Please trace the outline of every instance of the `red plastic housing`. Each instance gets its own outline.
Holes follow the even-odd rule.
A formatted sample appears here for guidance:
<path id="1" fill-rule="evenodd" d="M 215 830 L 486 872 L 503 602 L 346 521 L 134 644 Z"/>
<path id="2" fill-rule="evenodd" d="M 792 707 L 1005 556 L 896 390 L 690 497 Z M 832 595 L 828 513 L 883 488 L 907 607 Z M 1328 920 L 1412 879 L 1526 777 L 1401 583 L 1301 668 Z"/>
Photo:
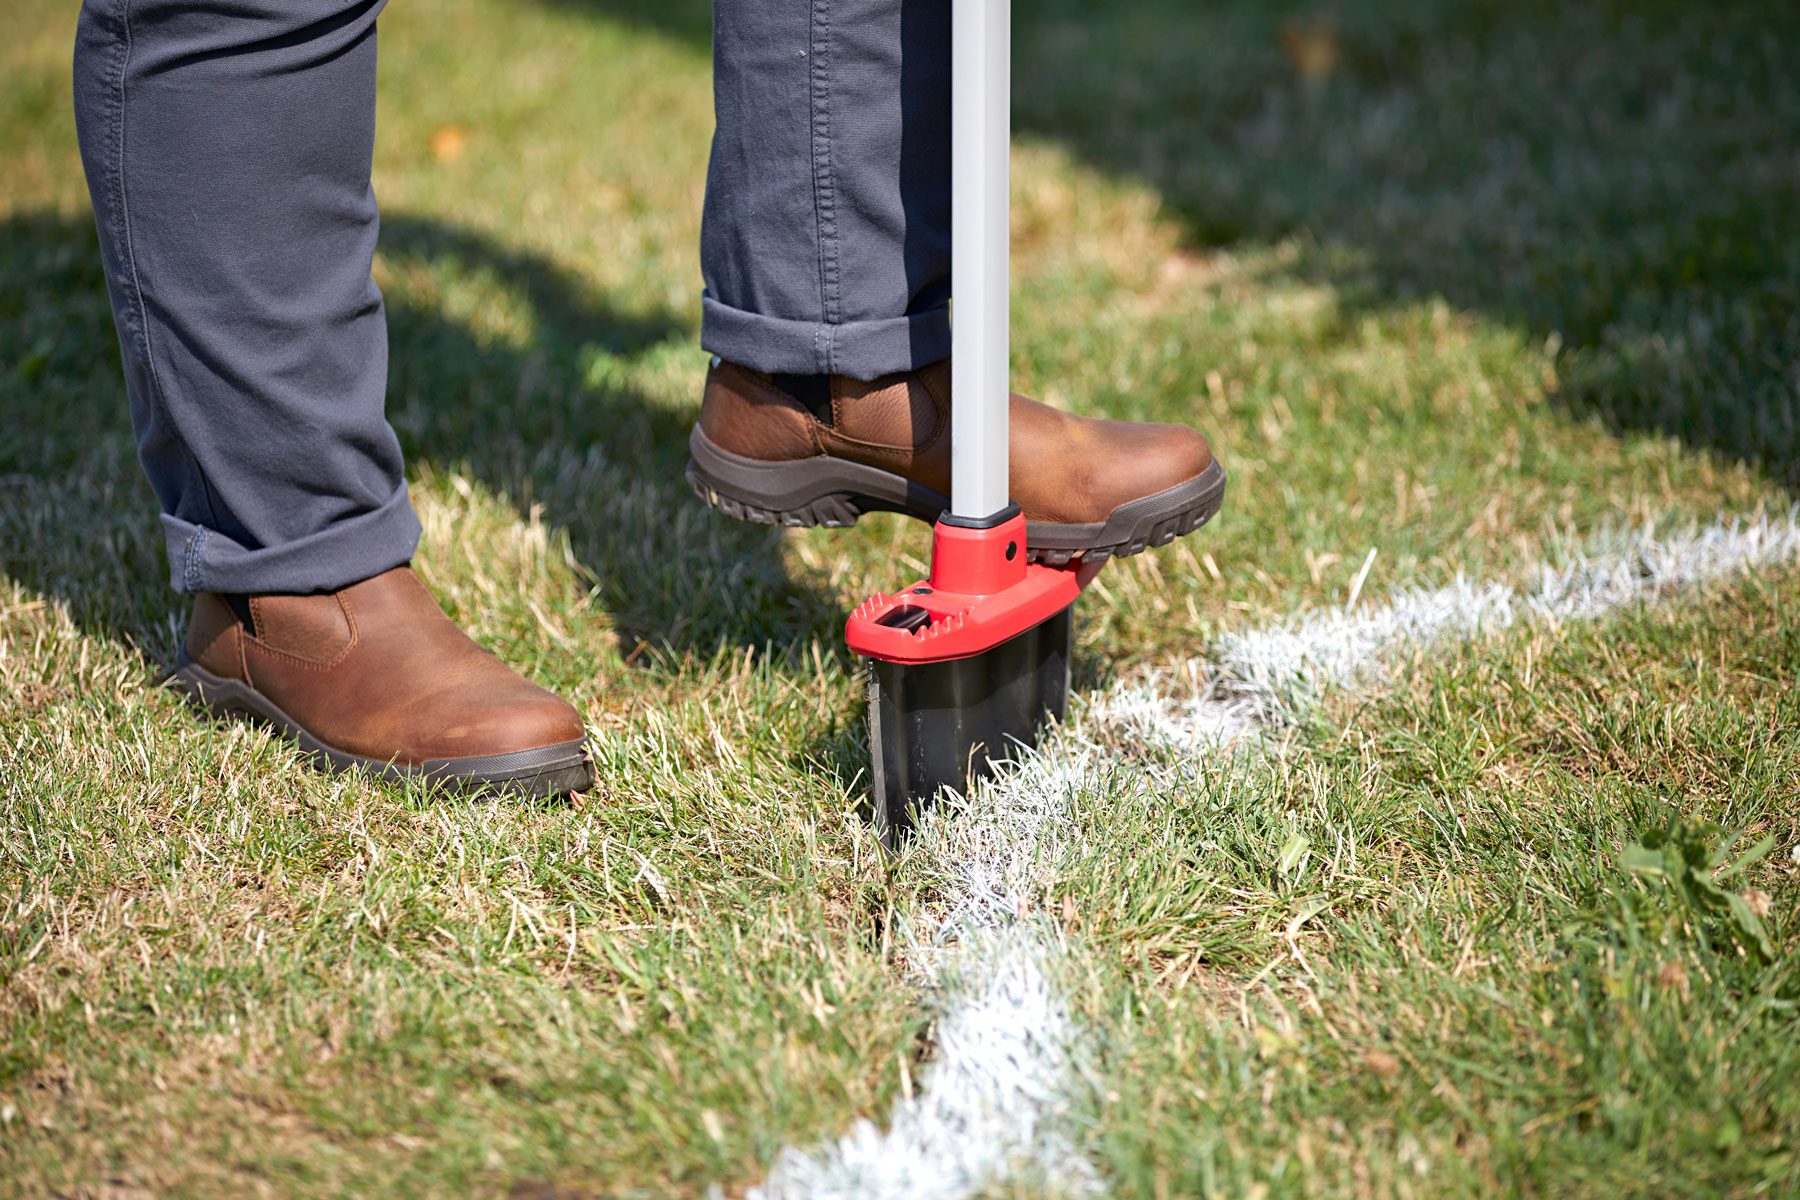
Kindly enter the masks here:
<path id="1" fill-rule="evenodd" d="M 994 527 L 976 530 L 939 521 L 934 528 L 931 577 L 893 595 L 878 594 L 865 601 L 848 618 L 845 634 L 849 647 L 861 655 L 896 663 L 940 662 L 978 655 L 1043 622 L 1069 606 L 1098 572 L 1099 564 L 1056 567 L 1026 562 L 1026 520 L 1021 514 Z"/>

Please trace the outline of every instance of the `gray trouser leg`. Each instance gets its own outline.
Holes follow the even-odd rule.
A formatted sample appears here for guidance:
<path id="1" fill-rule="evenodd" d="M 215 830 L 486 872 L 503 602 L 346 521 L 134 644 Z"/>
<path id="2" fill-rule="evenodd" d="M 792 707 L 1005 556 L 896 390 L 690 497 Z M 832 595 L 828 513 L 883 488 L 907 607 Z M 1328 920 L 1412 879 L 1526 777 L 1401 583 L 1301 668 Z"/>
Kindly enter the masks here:
<path id="1" fill-rule="evenodd" d="M 174 585 L 182 591 L 299 592 L 335 589 L 409 560 L 420 529 L 407 498 L 398 443 L 385 419 L 386 335 L 382 299 L 369 274 L 378 222 L 371 186 L 378 0 L 86 0 L 75 53 L 75 101 L 82 156 L 95 210 L 141 459 L 161 504 Z"/>
<path id="2" fill-rule="evenodd" d="M 702 243 L 704 347 L 731 362 L 770 372 L 843 374 L 865 379 L 938 361 L 949 355 L 949 0 L 714 0 L 715 133 L 706 194 Z"/>

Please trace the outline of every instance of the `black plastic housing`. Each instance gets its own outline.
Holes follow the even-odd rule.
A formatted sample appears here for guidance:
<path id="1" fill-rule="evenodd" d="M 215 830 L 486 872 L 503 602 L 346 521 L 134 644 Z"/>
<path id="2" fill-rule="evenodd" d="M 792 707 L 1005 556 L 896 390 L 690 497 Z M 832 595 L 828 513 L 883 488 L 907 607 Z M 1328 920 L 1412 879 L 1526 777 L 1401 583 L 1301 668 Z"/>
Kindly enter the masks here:
<path id="1" fill-rule="evenodd" d="M 882 841 L 892 850 L 913 827 L 915 816 L 936 801 L 944 787 L 963 793 L 971 783 L 990 773 L 992 765 L 1034 746 L 1046 720 L 1061 718 L 1066 710 L 1073 623 L 1073 605 L 1051 618 L 980 655 L 946 662 L 909 665 L 869 659 L 868 684 L 873 820 Z"/>

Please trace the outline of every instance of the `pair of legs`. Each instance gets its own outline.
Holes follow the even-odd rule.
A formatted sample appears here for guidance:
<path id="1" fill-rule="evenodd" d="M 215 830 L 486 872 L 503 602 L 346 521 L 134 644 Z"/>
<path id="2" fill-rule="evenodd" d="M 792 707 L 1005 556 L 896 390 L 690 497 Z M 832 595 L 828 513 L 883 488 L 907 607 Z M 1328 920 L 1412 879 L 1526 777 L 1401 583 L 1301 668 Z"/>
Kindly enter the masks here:
<path id="1" fill-rule="evenodd" d="M 375 121 L 377 22 L 385 0 L 86 0 L 75 55 L 76 113 L 144 466 L 160 501 L 174 586 L 185 592 L 312 592 L 340 588 L 411 559 L 420 529 L 407 499 L 400 447 L 384 416 L 387 346 L 382 297 L 369 275 L 379 225 L 370 176 Z M 949 354 L 948 4 L 877 0 L 718 0 L 715 17 L 717 122 L 702 234 L 705 347 L 725 360 L 763 372 L 872 378 L 923 366 Z"/>
<path id="2" fill-rule="evenodd" d="M 197 599 L 176 682 L 208 706 L 273 722 L 327 763 L 543 792 L 582 787 L 588 778 L 581 719 L 568 704 L 517 677 L 453 627 L 408 567 L 421 529 L 407 497 L 400 446 L 384 415 L 387 342 L 382 298 L 370 275 L 379 219 L 370 180 L 375 114 L 376 23 L 386 0 L 85 0 L 75 56 L 75 108 L 143 464 L 160 501 L 173 585 Z M 946 506 L 949 478 L 949 0 L 715 0 L 715 132 L 702 225 L 703 346 L 714 353 L 688 475 L 700 497 L 737 517 L 790 524 L 845 524 L 873 508 L 933 519 Z M 1013 398 L 1013 496 L 1029 517 L 1028 552 L 1051 561 L 1140 550 L 1196 528 L 1217 509 L 1224 481 L 1203 438 L 1187 428 L 1084 420 Z"/>

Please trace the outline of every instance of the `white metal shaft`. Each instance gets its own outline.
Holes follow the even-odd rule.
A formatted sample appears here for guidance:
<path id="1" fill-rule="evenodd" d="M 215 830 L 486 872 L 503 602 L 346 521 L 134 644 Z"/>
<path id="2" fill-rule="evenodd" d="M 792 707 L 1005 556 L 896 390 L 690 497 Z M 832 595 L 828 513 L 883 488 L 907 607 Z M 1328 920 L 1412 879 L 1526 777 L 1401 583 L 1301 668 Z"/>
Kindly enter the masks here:
<path id="1" fill-rule="evenodd" d="M 953 395 L 951 512 L 959 516 L 980 518 L 994 514 L 1008 504 L 1010 34 L 1010 0 L 952 0 L 952 391 Z"/>

